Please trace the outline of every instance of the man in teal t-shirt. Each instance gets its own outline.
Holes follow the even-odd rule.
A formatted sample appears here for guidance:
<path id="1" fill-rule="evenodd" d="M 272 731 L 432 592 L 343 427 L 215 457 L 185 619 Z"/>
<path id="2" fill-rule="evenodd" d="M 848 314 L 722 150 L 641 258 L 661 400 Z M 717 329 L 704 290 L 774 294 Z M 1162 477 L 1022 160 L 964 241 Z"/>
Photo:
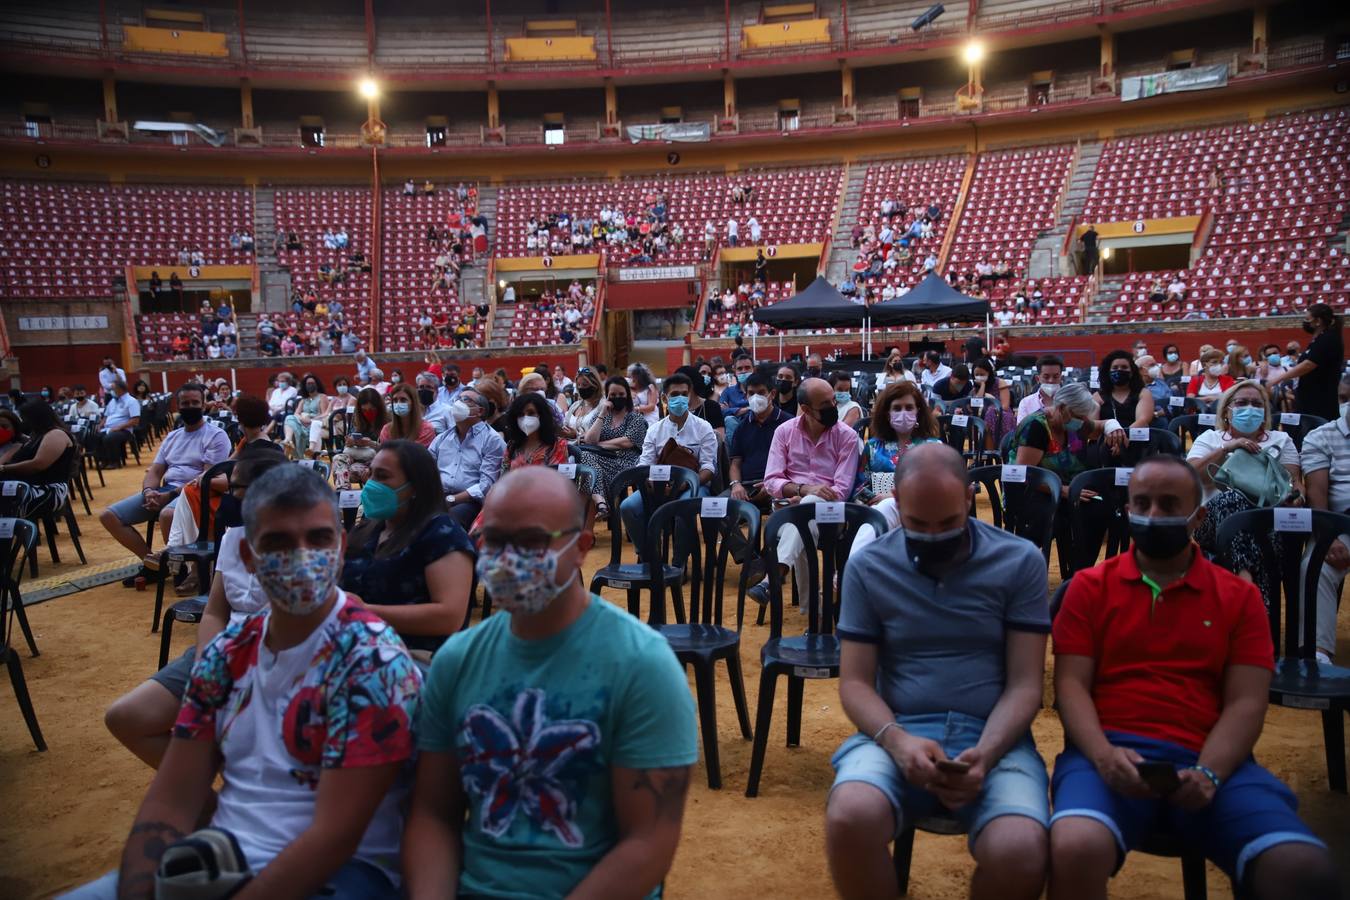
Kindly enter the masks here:
<path id="1" fill-rule="evenodd" d="M 402 854 L 409 897 L 443 897 L 457 884 L 459 898 L 558 898 L 577 891 L 589 896 L 631 895 L 635 886 L 653 895 L 669 869 L 678 842 L 690 771 L 698 756 L 694 706 L 682 669 L 662 636 L 584 589 L 579 568 L 594 539 L 584 528 L 584 507 L 573 483 L 545 467 L 526 467 L 503 477 L 485 499 L 477 574 L 503 613 L 450 639 L 436 654 L 420 705 L 417 729 L 421 754 Z"/>

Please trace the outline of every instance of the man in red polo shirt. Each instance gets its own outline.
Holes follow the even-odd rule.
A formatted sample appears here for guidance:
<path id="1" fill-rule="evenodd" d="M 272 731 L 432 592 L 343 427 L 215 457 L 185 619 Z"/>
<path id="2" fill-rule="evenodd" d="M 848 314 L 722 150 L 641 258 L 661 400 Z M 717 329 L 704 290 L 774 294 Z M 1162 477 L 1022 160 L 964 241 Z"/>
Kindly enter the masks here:
<path id="1" fill-rule="evenodd" d="M 1252 749 L 1262 729 L 1273 667 L 1273 647 L 1266 613 L 1258 589 L 1206 560 L 1190 539 L 1205 514 L 1199 477 L 1181 459 L 1158 455 L 1137 465 L 1128 487 L 1132 550 L 1075 575 L 1053 626 L 1056 698 L 1068 741 L 1054 764 L 1050 900 L 1105 898 L 1108 879 L 1147 834 L 1158 828 L 1191 840 L 1232 879 L 1240 895 L 1261 898 L 1338 898 L 1337 878 L 1324 845 L 1297 816 L 1294 794 L 1252 759 Z"/>

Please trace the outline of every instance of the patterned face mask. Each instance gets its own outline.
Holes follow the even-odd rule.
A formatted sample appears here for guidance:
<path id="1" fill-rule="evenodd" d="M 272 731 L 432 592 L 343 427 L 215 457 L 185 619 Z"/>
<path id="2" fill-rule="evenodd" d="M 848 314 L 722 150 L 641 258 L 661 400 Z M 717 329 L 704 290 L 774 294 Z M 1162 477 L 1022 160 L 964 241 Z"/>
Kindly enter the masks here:
<path id="1" fill-rule="evenodd" d="M 555 597 L 570 585 L 580 572 L 574 571 L 565 584 L 555 584 L 559 558 L 578 538 L 574 538 L 561 548 L 530 552 L 506 544 L 493 552 L 483 548 L 476 561 L 477 575 L 494 602 L 511 614 L 535 615 L 545 610 Z"/>
<path id="2" fill-rule="evenodd" d="M 326 549 L 304 548 L 263 553 L 254 549 L 256 576 L 273 605 L 282 611 L 294 615 L 306 615 L 320 608 L 329 596 L 336 582 L 339 568 L 339 547 Z"/>

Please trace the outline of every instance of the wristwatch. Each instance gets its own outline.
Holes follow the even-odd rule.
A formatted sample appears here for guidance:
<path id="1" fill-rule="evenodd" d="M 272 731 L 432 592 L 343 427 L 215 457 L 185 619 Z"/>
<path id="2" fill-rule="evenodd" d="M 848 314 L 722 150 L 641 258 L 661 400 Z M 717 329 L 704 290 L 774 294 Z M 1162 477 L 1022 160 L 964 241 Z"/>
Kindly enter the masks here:
<path id="1" fill-rule="evenodd" d="M 730 482 L 730 486 L 735 486 L 744 484 L 739 480 L 735 480 Z M 4 468 L 1 465 L 0 468 Z"/>

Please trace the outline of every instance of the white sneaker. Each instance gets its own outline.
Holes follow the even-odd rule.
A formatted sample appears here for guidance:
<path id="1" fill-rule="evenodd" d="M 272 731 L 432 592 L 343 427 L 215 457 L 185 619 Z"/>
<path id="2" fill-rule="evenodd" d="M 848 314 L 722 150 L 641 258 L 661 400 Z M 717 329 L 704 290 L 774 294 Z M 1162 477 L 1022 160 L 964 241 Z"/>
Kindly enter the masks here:
<path id="1" fill-rule="evenodd" d="M 1316 653 L 1316 661 L 1321 665 L 1333 665 L 1333 661 L 1329 655 L 1323 651 L 1319 650 Z"/>

